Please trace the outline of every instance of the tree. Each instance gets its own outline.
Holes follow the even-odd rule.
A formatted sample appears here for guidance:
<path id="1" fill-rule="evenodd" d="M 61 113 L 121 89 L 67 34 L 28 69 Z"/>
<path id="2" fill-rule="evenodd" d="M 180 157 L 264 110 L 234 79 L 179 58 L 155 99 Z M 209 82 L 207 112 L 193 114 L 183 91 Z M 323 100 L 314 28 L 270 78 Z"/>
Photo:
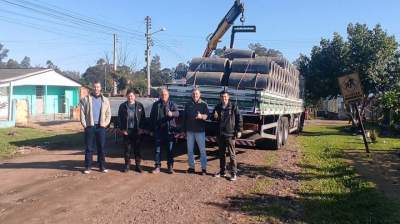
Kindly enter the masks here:
<path id="1" fill-rule="evenodd" d="M 59 68 L 50 60 L 47 60 L 46 63 L 46 67 L 50 69 L 55 69 L 55 70 Z"/>
<path id="2" fill-rule="evenodd" d="M 21 67 L 24 68 L 31 68 L 31 61 L 30 57 L 25 56 L 22 60 L 20 64 Z"/>
<path id="3" fill-rule="evenodd" d="M 111 86 L 113 82 L 112 72 L 113 70 L 112 65 L 105 63 L 106 62 L 103 58 L 99 58 L 101 59 L 97 60 L 96 64 L 93 66 L 88 67 L 84 73 L 82 75 L 82 80 L 85 84 L 89 84 L 92 83 L 97 80 L 101 82 L 102 84 L 106 83 L 107 86 Z M 106 81 L 105 83 L 105 79 L 106 77 Z"/>
<path id="4" fill-rule="evenodd" d="M 303 55 L 296 61 L 302 65 L 297 67 L 306 79 L 306 87 L 307 97 L 313 101 L 329 96 L 340 94 L 336 77 L 353 72 L 358 72 L 366 94 L 372 93 L 375 94 L 391 89 L 393 84 L 398 80 L 398 73 L 394 71 L 399 70 L 398 59 L 397 42 L 393 36 L 388 36 L 383 30 L 380 25 L 376 25 L 374 29 L 370 30 L 366 25 L 356 24 L 349 24 L 347 29 L 348 37 L 346 42 L 339 34 L 334 33 L 332 40 L 322 39 L 319 46 L 314 46 L 311 52 L 310 58 Z"/>
<path id="5" fill-rule="evenodd" d="M 77 71 L 63 71 L 60 73 L 74 80 L 79 81 L 80 81 L 81 77 L 79 72 Z"/>
<path id="6" fill-rule="evenodd" d="M 3 46 L 0 42 L 0 63 L 2 63 L 4 59 L 8 57 L 8 54 L 9 50 L 4 48 L 4 44 Z"/>
<path id="7" fill-rule="evenodd" d="M 160 56 L 156 55 L 152 59 L 150 68 L 151 78 L 151 86 L 161 86 L 171 81 L 172 79 L 172 70 L 170 69 L 165 69 L 161 70 Z"/>
<path id="8" fill-rule="evenodd" d="M 278 50 L 273 49 L 269 49 L 263 46 L 262 44 L 258 43 L 252 43 L 248 45 L 249 49 L 254 51 L 258 56 L 278 57 L 283 57 L 283 54 Z"/>
<path id="9" fill-rule="evenodd" d="M 20 68 L 20 67 L 19 63 L 15 60 L 13 59 L 9 59 L 6 64 L 6 68 L 13 69 Z"/>
<path id="10" fill-rule="evenodd" d="M 133 75 L 131 82 L 128 84 L 128 88 L 133 90 L 141 95 L 146 95 L 147 93 L 147 88 L 146 73 L 142 70 L 140 71 L 134 72 Z"/>
<path id="11" fill-rule="evenodd" d="M 309 58 L 302 54 L 295 63 L 303 76 L 304 76 L 306 85 L 305 87 L 306 91 L 306 96 L 308 101 L 315 104 L 320 98 L 324 98 L 330 96 L 335 96 L 339 94 L 339 88 L 337 82 L 337 77 L 344 74 L 348 71 L 347 65 L 348 46 L 341 36 L 337 33 L 334 33 L 332 40 L 326 39 L 322 39 L 319 46 L 314 46 L 311 52 L 311 57 Z"/>
<path id="12" fill-rule="evenodd" d="M 185 78 L 188 71 L 189 67 L 187 64 L 183 63 L 179 63 L 175 68 L 174 70 L 175 76 L 174 74 L 175 78 L 174 76 L 175 79 L 180 79 Z"/>
<path id="13" fill-rule="evenodd" d="M 347 28 L 349 47 L 350 52 L 349 57 L 349 65 L 350 69 L 359 73 L 364 89 L 368 93 L 376 93 L 390 89 L 392 83 L 389 76 L 388 67 L 392 62 L 396 60 L 396 56 L 398 44 L 396 41 L 394 36 L 389 36 L 378 23 L 371 31 L 365 24 L 360 24 L 356 23 L 355 25 L 351 24 Z"/>

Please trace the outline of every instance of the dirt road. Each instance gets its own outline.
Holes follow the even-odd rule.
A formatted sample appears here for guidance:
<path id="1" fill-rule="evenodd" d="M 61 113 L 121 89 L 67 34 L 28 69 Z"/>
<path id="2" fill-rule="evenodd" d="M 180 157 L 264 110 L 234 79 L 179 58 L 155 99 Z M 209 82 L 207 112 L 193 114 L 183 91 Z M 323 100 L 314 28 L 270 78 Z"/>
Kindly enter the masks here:
<path id="1" fill-rule="evenodd" d="M 175 223 L 246 223 L 249 219 L 248 214 L 243 213 L 238 209 L 230 208 L 229 198 L 248 193 L 249 189 L 253 188 L 259 173 L 266 173 L 259 167 L 265 167 L 266 159 L 271 156 L 280 158 L 285 157 L 291 160 L 297 156 L 298 152 L 287 147 L 282 150 L 276 151 L 268 150 L 238 149 L 239 172 L 239 179 L 235 182 L 231 182 L 225 179 L 186 173 L 187 166 L 186 161 L 187 157 L 182 144 L 178 146 L 175 166 L 176 174 L 171 175 L 164 172 L 157 175 L 149 173 L 139 174 L 134 172 L 126 173 L 121 172 L 123 161 L 121 157 L 122 149 L 110 142 L 109 146 L 110 152 L 107 161 L 110 172 L 106 174 L 95 171 L 88 175 L 82 174 L 83 162 L 82 147 L 66 150 L 54 150 L 31 154 L 8 160 L 0 161 L 0 223 Z M 216 156 L 216 147 L 208 149 L 209 173 L 217 172 L 219 162 Z M 144 157 L 144 169 L 149 172 L 153 166 L 151 144 L 143 145 Z M 286 188 L 285 183 L 279 183 L 278 187 Z M 277 168 L 281 168 L 281 164 L 277 163 Z M 167 164 L 163 161 L 164 169 Z M 196 160 L 196 169 L 199 165 Z M 295 141 L 292 136 L 290 141 Z"/>

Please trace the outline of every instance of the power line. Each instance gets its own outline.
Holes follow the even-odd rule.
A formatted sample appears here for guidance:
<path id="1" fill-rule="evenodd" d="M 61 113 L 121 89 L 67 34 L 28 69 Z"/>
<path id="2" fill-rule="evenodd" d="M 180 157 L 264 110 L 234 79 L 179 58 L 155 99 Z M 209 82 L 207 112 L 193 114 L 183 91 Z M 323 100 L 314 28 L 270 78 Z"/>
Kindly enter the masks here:
<path id="1" fill-rule="evenodd" d="M 65 37 L 75 38 L 80 40 L 84 39 L 85 40 L 83 37 L 86 37 L 83 35 L 74 33 L 76 34 L 74 35 L 70 33 L 64 31 L 66 30 L 53 29 L 55 28 L 53 28 L 49 29 L 40 25 L 27 22 L 23 22 L 13 19 L 7 18 L 9 17 L 0 16 L 0 20 L 5 22 L 15 24 L 33 29 L 34 29 L 58 35 Z M 86 39 L 88 41 L 92 41 L 94 40 L 88 39 Z"/>
<path id="2" fill-rule="evenodd" d="M 83 28 L 76 25 L 68 24 L 61 23 L 53 20 L 48 20 L 41 18 L 27 15 L 16 12 L 11 11 L 2 9 L 0 9 L 0 11 L 2 11 L 11 15 L 15 15 L 26 18 L 32 19 L 37 21 L 46 22 L 52 25 L 55 24 L 68 27 L 71 28 L 80 30 L 85 31 L 93 32 L 103 34 L 112 35 L 112 33 L 98 30 L 82 29 Z M 83 35 L 81 34 L 79 33 L 79 35 Z"/>
<path id="3" fill-rule="evenodd" d="M 43 4 L 47 4 L 49 8 L 50 7 L 60 10 L 62 10 L 62 12 L 68 12 L 78 17 L 83 17 L 87 19 L 92 21 L 96 21 L 96 20 L 103 23 L 103 24 L 107 24 L 112 27 L 114 28 L 116 27 L 120 29 L 126 30 L 129 32 L 137 33 L 137 35 L 142 36 L 144 35 L 144 33 L 140 31 L 139 32 L 140 28 L 136 30 L 134 30 L 130 28 L 124 27 L 120 25 L 114 24 L 112 24 L 107 21 L 102 20 L 97 18 L 95 18 L 80 14 L 76 12 L 69 10 L 68 9 L 59 7 L 60 6 L 53 5 L 49 3 L 38 0 L 36 0 L 36 2 L 40 2 Z M 141 21 L 140 24 L 142 24 Z"/>
<path id="4" fill-rule="evenodd" d="M 63 21 L 68 20 L 68 22 L 72 23 L 77 25 L 94 27 L 99 28 L 105 31 L 117 32 L 122 32 L 131 35 L 136 38 L 142 35 L 128 30 L 119 28 L 116 26 L 113 27 L 108 25 L 101 24 L 95 21 L 93 21 L 89 18 L 75 16 L 49 7 L 30 2 L 22 0 L 18 0 L 19 3 L 11 2 L 7 0 L 0 0 L 1 1 L 17 7 L 24 8 L 22 9 L 33 11 L 40 14 L 44 15 Z"/>

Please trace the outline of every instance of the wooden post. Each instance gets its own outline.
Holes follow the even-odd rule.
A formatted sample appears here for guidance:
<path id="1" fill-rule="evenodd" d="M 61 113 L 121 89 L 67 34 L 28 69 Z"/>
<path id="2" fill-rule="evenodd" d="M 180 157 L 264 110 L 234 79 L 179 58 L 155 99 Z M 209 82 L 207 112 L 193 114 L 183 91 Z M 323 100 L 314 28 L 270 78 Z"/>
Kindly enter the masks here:
<path id="1" fill-rule="evenodd" d="M 366 137 L 366 135 L 365 130 L 363 125 L 363 121 L 360 114 L 358 107 L 358 104 L 355 103 L 354 105 L 354 109 L 356 110 L 357 119 L 359 120 L 359 127 L 362 132 L 363 139 L 365 147 L 366 153 L 370 153 L 367 140 Z"/>

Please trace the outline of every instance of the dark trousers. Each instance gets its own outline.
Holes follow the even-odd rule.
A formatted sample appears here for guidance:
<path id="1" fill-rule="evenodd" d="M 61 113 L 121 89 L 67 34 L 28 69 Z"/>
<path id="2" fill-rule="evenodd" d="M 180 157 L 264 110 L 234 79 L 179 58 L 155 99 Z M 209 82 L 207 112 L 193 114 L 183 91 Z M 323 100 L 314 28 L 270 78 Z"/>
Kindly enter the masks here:
<path id="1" fill-rule="evenodd" d="M 161 168 L 161 157 L 162 151 L 167 152 L 167 163 L 168 167 L 173 166 L 174 160 L 174 144 L 175 140 L 173 134 L 168 134 L 168 132 L 160 131 L 156 131 L 155 134 L 155 167 Z"/>
<path id="2" fill-rule="evenodd" d="M 125 148 L 124 155 L 125 161 L 125 165 L 130 165 L 131 162 L 130 162 L 132 154 L 134 154 L 135 161 L 136 165 L 140 165 L 142 157 L 141 152 L 140 145 L 141 141 L 141 137 L 138 133 L 137 129 L 128 129 L 128 135 L 124 136 L 124 142 Z"/>
<path id="3" fill-rule="evenodd" d="M 85 167 L 86 169 L 90 169 L 92 167 L 93 153 L 94 150 L 97 149 L 97 158 L 99 164 L 99 168 L 102 170 L 106 168 L 105 165 L 105 152 L 106 132 L 105 128 L 98 126 L 91 126 L 93 127 L 89 127 L 85 128 L 85 142 L 86 146 L 85 153 Z"/>
<path id="4" fill-rule="evenodd" d="M 226 152 L 230 158 L 230 164 L 229 168 L 230 168 L 232 174 L 236 174 L 237 172 L 237 165 L 235 147 L 235 141 L 233 137 L 223 136 L 218 136 L 219 153 L 220 165 L 220 171 L 221 173 L 225 173 L 226 167 Z"/>

